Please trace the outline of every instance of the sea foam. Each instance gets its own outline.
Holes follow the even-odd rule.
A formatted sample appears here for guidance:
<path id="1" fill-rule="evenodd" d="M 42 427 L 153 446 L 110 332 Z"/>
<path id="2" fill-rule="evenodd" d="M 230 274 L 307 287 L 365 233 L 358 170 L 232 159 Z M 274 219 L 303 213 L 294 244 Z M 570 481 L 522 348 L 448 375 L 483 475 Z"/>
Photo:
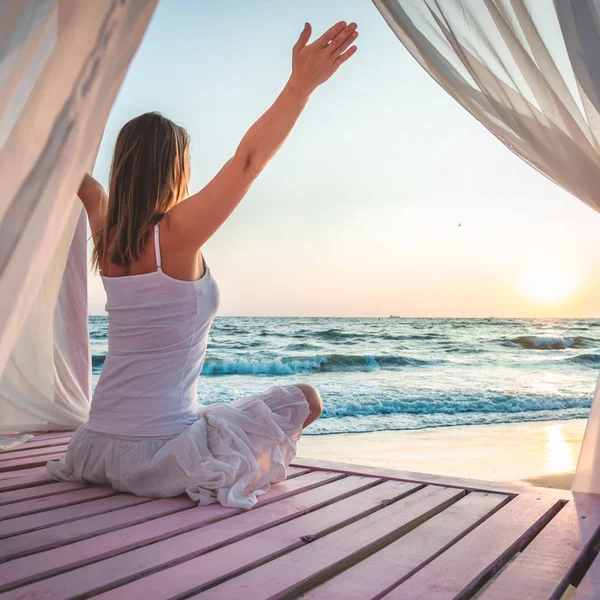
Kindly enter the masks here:
<path id="1" fill-rule="evenodd" d="M 503 345 L 512 346 L 517 346 L 524 349 L 547 350 L 555 350 L 573 348 L 583 348 L 590 347 L 592 340 L 583 336 L 565 337 L 528 336 L 527 336 L 520 336 L 509 340 Z"/>

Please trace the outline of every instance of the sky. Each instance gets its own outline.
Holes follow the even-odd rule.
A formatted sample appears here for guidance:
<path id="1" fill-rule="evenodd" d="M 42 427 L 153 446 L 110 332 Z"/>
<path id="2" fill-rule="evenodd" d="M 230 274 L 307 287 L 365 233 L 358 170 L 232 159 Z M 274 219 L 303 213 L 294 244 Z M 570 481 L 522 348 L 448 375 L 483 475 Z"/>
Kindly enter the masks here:
<path id="1" fill-rule="evenodd" d="M 406 51 L 371 2 L 364 0 L 303 0 L 289 3 L 272 0 L 161 0 L 111 111 L 93 174 L 106 186 L 115 139 L 122 124 L 143 112 L 158 110 L 187 129 L 192 139 L 192 193 L 207 183 L 233 153 L 245 132 L 276 98 L 291 73 L 291 49 L 307 20 L 316 36 L 340 19 L 359 24 L 358 52 L 314 95 L 283 148 L 263 172 L 234 214 L 202 249 L 221 290 L 220 315 L 305 316 L 502 317 L 600 317 L 600 259 L 596 250 L 600 216 L 516 157 L 450 97 L 422 69 Z M 98 275 L 89 276 L 90 314 L 104 314 L 105 295 Z"/>

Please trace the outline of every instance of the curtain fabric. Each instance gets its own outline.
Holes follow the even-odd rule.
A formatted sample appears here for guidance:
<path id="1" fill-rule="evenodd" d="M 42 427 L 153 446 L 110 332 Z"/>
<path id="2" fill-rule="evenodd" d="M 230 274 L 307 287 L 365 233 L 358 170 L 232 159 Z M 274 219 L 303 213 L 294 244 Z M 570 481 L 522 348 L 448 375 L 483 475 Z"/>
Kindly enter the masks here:
<path id="1" fill-rule="evenodd" d="M 72 429 L 86 421 L 90 402 L 91 375 L 89 339 L 87 325 L 87 274 L 86 219 L 76 192 L 84 173 L 91 170 L 112 103 L 155 8 L 156 0 L 0 0 L 0 332 L 0 434 L 59 429 Z"/>
<path id="2" fill-rule="evenodd" d="M 448 0 L 372 0 L 402 43 L 427 72 L 456 100 L 512 151 L 532 166 L 595 210 L 600 211 L 600 58 L 600 4 L 592 0 Z M 600 384 L 594 398 L 573 486 L 573 490 L 600 493 Z"/>

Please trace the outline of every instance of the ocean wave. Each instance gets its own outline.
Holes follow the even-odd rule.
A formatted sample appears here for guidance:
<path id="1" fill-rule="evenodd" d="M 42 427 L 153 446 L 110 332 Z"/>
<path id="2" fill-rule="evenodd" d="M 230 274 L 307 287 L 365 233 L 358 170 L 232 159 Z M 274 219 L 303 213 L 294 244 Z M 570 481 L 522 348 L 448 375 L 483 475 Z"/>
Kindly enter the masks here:
<path id="1" fill-rule="evenodd" d="M 381 339 L 399 341 L 411 341 L 426 340 L 443 338 L 447 337 L 443 334 L 431 333 L 420 333 L 418 334 L 385 334 L 381 336 Z"/>
<path id="2" fill-rule="evenodd" d="M 501 343 L 506 346 L 520 347 L 524 349 L 547 350 L 556 350 L 572 348 L 576 349 L 593 347 L 599 345 L 597 340 L 583 336 L 563 337 L 527 336 L 521 336 L 509 340 L 505 340 Z"/>
<path id="3" fill-rule="evenodd" d="M 506 396 L 486 396 L 480 395 L 471 397 L 456 397 L 446 400 L 436 397 L 430 398 L 369 400 L 351 401 L 347 400 L 333 404 L 325 402 L 321 418 L 333 418 L 398 414 L 426 415 L 472 413 L 513 413 L 588 408 L 591 404 L 591 397 L 565 397 L 504 395 Z"/>
<path id="4" fill-rule="evenodd" d="M 566 360 L 570 362 L 574 362 L 586 365 L 595 368 L 600 365 L 600 354 L 587 353 L 585 354 L 581 354 L 576 356 L 568 357 Z"/>
<path id="5" fill-rule="evenodd" d="M 288 351 L 294 351 L 319 350 L 320 346 L 314 344 L 308 343 L 294 343 L 289 345 L 284 348 Z"/>
<path id="6" fill-rule="evenodd" d="M 335 328 L 331 328 L 331 329 L 312 332 L 310 335 L 313 337 L 324 340 L 333 341 L 343 340 L 348 339 L 356 339 L 361 336 L 356 332 L 345 332 Z"/>
<path id="7" fill-rule="evenodd" d="M 390 415 L 376 420 L 369 416 L 344 419 L 319 419 L 303 431 L 303 436 L 334 434 L 363 433 L 382 431 L 407 430 L 419 430 L 461 426 L 537 422 L 576 419 L 585 419 L 588 415 L 589 408 L 575 408 L 558 411 L 548 410 L 508 413 L 466 413 L 447 415 L 443 414 L 431 415 Z"/>
<path id="8" fill-rule="evenodd" d="M 217 348 L 219 349 L 232 350 L 245 350 L 252 347 L 260 347 L 264 345 L 264 343 L 258 340 L 252 341 L 228 341 L 216 340 L 213 338 L 208 344 L 209 352 Z"/>
<path id="9" fill-rule="evenodd" d="M 247 333 L 247 330 L 241 329 L 232 325 L 218 323 L 214 322 L 212 327 L 212 331 L 217 333 L 222 333 L 226 335 L 245 334 Z"/>
<path id="10" fill-rule="evenodd" d="M 92 354 L 92 367 L 94 368 L 98 368 L 103 366 L 105 359 L 105 354 L 101 354 L 101 355 L 94 354 L 93 356 Z"/>
<path id="11" fill-rule="evenodd" d="M 243 358 L 227 359 L 210 358 L 206 360 L 201 374 L 207 376 L 230 375 L 290 375 L 299 373 L 320 372 L 339 372 L 358 371 L 363 372 L 381 369 L 392 369 L 433 364 L 433 362 L 404 356 L 334 355 L 303 356 L 276 358 L 259 358 L 247 359 Z"/>

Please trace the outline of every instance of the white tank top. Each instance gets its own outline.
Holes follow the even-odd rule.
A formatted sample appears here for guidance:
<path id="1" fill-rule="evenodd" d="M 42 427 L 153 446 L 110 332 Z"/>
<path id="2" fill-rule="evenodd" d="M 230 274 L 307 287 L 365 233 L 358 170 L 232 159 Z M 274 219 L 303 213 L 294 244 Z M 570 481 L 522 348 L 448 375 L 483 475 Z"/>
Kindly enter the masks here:
<path id="1" fill-rule="evenodd" d="M 198 377 L 204 363 L 209 331 L 219 304 L 218 288 L 206 263 L 204 277 L 195 281 L 184 281 L 173 278 L 162 272 L 158 223 L 154 229 L 157 270 L 149 273 L 129 276 L 111 277 L 101 276 L 107 295 L 106 309 L 108 314 L 108 350 L 99 380 L 94 391 L 87 428 L 93 431 L 120 435 L 149 437 L 179 434 L 196 420 Z"/>

